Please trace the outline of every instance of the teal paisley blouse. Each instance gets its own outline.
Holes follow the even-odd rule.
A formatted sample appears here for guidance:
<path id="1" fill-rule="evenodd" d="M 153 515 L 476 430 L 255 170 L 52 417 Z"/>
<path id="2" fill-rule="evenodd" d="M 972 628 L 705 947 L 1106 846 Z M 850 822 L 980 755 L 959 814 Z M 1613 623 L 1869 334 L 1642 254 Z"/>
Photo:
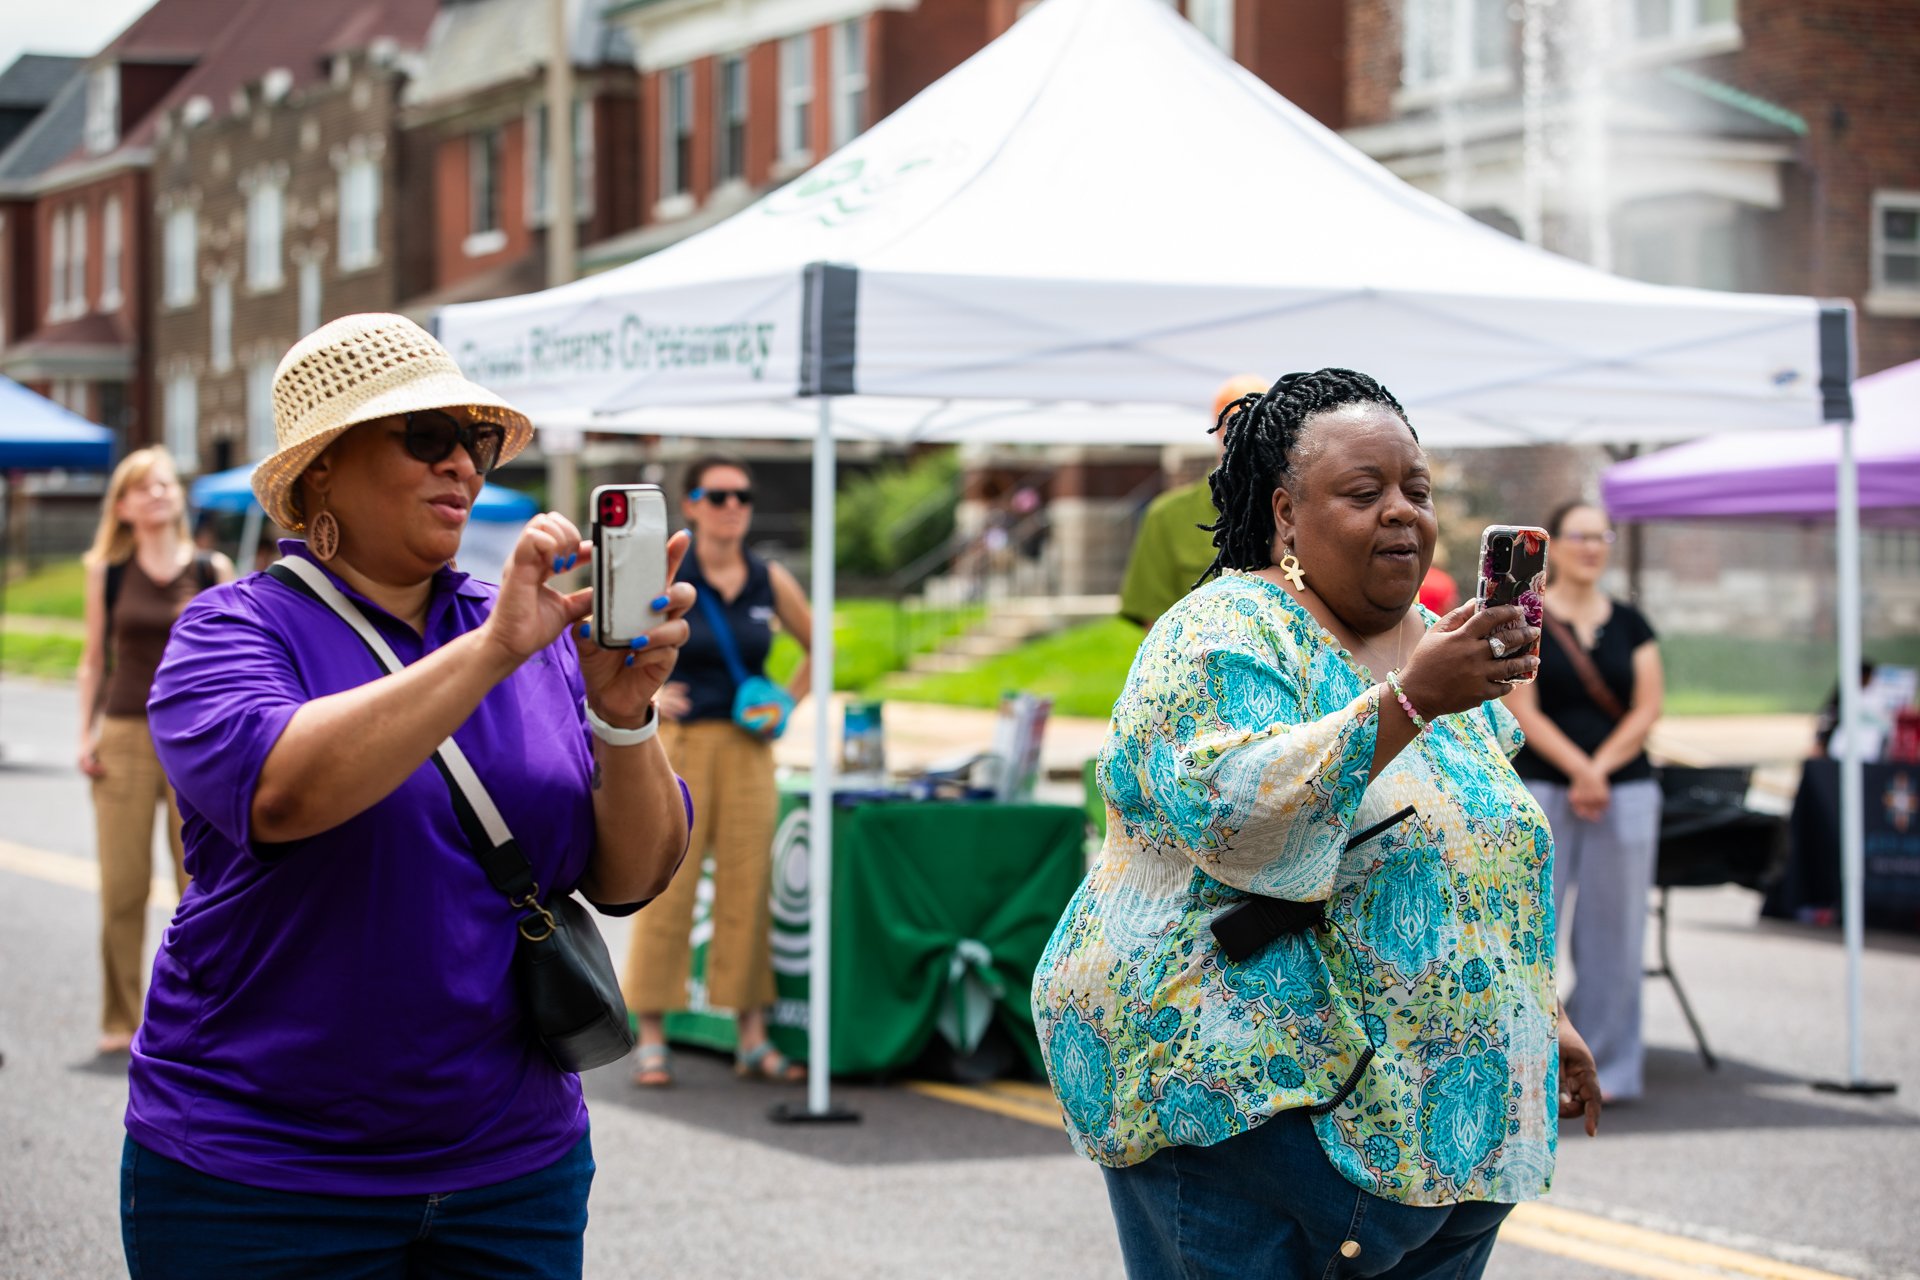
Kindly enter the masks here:
<path id="1" fill-rule="evenodd" d="M 1286 1110 L 1333 1099 L 1369 1043 L 1377 1052 L 1350 1097 L 1313 1123 L 1328 1158 L 1352 1183 L 1390 1200 L 1416 1205 L 1527 1200 L 1547 1191 L 1554 1162 L 1558 1085 L 1549 827 L 1507 760 L 1522 743 L 1517 724 L 1499 703 L 1439 718 L 1370 782 L 1380 695 L 1365 672 L 1287 592 L 1257 576 L 1232 574 L 1193 592 L 1157 622 L 1133 662 L 1097 770 L 1109 817 L 1106 844 L 1042 955 L 1032 995 L 1036 1028 L 1075 1148 L 1104 1165 L 1128 1166 L 1171 1144 L 1212 1145 Z M 1326 903 L 1330 927 L 1282 939 L 1242 963 L 1227 961 L 1207 928 L 1212 918 L 1250 893 Z M 1417 815 L 1347 853 L 1346 839 L 1410 804 Z"/>

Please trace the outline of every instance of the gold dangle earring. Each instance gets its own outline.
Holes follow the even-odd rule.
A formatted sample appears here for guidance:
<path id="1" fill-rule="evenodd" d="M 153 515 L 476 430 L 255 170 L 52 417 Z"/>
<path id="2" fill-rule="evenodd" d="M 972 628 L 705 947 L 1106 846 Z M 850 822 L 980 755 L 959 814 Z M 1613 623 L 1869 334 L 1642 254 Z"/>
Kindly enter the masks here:
<path id="1" fill-rule="evenodd" d="M 1300 563 L 1290 545 L 1285 551 L 1278 567 L 1282 575 L 1287 578 L 1293 589 L 1297 592 L 1303 588 L 1305 575 Z"/>
<path id="2" fill-rule="evenodd" d="M 310 550 L 321 562 L 328 562 L 337 554 L 339 543 L 339 528 L 336 518 L 323 507 L 308 523 L 307 542 Z"/>

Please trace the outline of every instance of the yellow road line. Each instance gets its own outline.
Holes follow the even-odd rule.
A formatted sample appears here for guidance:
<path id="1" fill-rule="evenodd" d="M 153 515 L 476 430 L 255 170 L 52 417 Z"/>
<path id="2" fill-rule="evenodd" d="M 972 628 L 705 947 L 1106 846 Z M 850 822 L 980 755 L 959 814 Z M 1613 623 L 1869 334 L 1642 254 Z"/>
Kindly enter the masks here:
<path id="1" fill-rule="evenodd" d="M 1500 1228 L 1498 1238 L 1500 1245 L 1511 1245 L 1566 1258 L 1623 1275 L 1646 1277 L 1650 1280 L 1697 1280 L 1725 1274 L 1636 1252 L 1529 1226 L 1514 1215 Z"/>
<path id="2" fill-rule="evenodd" d="M 1062 1127 L 1062 1116 L 1057 1106 L 1042 1107 L 1011 1097 L 956 1085 L 927 1081 L 909 1081 L 903 1086 L 913 1092 L 1057 1130 Z"/>
<path id="3" fill-rule="evenodd" d="M 1501 1230 L 1500 1241 L 1586 1263 L 1618 1274 L 1668 1280 L 1848 1280 L 1840 1275 L 1535 1201 L 1517 1206 Z M 996 1081 L 975 1087 L 929 1082 L 908 1082 L 905 1087 L 917 1093 L 1058 1130 L 1063 1122 L 1056 1100 L 1047 1086 L 1026 1082 Z"/>
<path id="4" fill-rule="evenodd" d="M 1622 1223 L 1615 1220 L 1538 1202 L 1518 1206 L 1508 1222 L 1531 1229 L 1575 1238 L 1598 1246 L 1656 1254 L 1714 1274 L 1724 1273 L 1761 1280 L 1843 1280 L 1834 1274 L 1677 1235 Z"/>
<path id="5" fill-rule="evenodd" d="M 94 893 L 99 891 L 98 863 L 87 859 L 52 853 L 0 840 L 0 871 L 10 871 L 47 882 Z M 172 880 L 155 877 L 150 892 L 149 905 L 170 910 L 178 901 L 178 894 Z"/>

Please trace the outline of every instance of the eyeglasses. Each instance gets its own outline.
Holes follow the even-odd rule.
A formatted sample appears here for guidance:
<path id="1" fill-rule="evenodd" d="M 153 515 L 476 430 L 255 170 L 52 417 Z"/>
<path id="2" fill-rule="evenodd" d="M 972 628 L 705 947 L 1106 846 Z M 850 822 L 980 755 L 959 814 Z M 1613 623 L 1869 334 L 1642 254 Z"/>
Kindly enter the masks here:
<path id="1" fill-rule="evenodd" d="M 697 488 L 689 496 L 695 502 L 704 500 L 717 507 L 725 506 L 732 502 L 743 506 L 751 506 L 753 502 L 753 493 L 750 488 L 728 489 L 716 489 Z"/>
<path id="2" fill-rule="evenodd" d="M 466 447 L 478 473 L 485 476 L 497 465 L 504 446 L 506 433 L 503 427 L 490 423 L 466 423 L 444 410 L 432 409 L 410 412 L 403 416 L 404 432 L 399 433 L 410 456 L 431 466 L 447 459 L 457 445 Z"/>
<path id="3" fill-rule="evenodd" d="M 1612 545 L 1616 540 L 1616 533 L 1611 530 L 1599 532 L 1576 532 L 1561 534 L 1561 541 L 1578 544 L 1599 545 Z"/>

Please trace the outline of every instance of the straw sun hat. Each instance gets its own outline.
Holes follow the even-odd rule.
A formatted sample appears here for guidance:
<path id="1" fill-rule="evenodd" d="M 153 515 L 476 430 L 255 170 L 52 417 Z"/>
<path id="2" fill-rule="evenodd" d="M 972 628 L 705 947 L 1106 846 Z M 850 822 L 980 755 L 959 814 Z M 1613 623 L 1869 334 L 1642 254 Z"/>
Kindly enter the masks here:
<path id="1" fill-rule="evenodd" d="M 352 426 L 392 415 L 433 408 L 466 408 L 474 421 L 501 424 L 507 433 L 499 461 L 503 463 L 524 450 L 533 435 L 530 420 L 495 394 L 466 379 L 448 351 L 422 328 L 400 315 L 373 313 L 344 316 L 323 326 L 296 343 L 278 365 L 272 387 L 277 450 L 255 469 L 251 484 L 268 517 L 289 530 L 302 532 L 305 523 L 292 495 L 299 476 L 335 440 Z"/>

